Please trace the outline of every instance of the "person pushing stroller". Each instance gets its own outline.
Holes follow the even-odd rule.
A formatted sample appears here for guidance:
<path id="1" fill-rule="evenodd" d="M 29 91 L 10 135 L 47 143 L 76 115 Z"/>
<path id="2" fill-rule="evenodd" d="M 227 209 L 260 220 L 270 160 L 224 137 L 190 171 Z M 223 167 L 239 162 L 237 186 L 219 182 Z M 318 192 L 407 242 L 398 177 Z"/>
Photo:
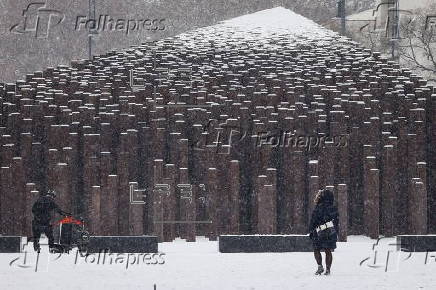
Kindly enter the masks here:
<path id="1" fill-rule="evenodd" d="M 43 233 L 47 236 L 50 249 L 54 247 L 54 243 L 53 228 L 51 222 L 53 216 L 53 212 L 56 212 L 61 215 L 66 216 L 72 215 L 71 214 L 60 209 L 54 200 L 56 193 L 52 190 L 48 190 L 45 194 L 41 194 L 37 200 L 32 207 L 33 218 L 32 222 L 33 242 L 34 250 L 38 252 L 40 251 L 40 247 L 39 240 L 42 233 Z"/>

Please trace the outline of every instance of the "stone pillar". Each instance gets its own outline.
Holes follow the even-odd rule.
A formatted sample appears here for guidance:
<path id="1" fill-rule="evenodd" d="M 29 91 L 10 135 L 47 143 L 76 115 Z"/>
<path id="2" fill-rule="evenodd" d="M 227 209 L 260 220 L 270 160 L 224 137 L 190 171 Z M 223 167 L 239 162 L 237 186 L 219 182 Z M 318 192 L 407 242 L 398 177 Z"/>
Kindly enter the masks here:
<path id="1" fill-rule="evenodd" d="M 262 186 L 257 196 L 258 215 L 257 232 L 255 233 L 262 234 L 276 234 L 277 221 L 276 198 L 276 191 L 273 185 L 268 184 Z"/>
<path id="2" fill-rule="evenodd" d="M 163 159 L 155 159 L 154 162 L 153 190 L 152 195 L 152 212 L 153 230 L 153 234 L 158 237 L 158 241 L 162 242 L 164 239 L 164 234 L 163 232 L 164 228 L 164 224 L 162 223 L 164 220 L 163 204 L 162 199 L 163 199 L 163 195 L 167 193 L 167 188 L 164 184 L 163 173 Z"/>
<path id="3" fill-rule="evenodd" d="M 0 186 L 1 191 L 0 198 L 0 214 L 1 216 L 0 233 L 4 235 L 8 235 L 12 234 L 13 230 L 13 208 L 14 198 L 12 190 L 12 171 L 10 167 L 0 167 Z"/>
<path id="4" fill-rule="evenodd" d="M 72 213 L 74 208 L 72 196 L 71 183 L 71 171 L 69 165 L 65 163 L 59 163 L 55 165 L 56 178 L 56 182 L 52 188 L 56 191 L 58 196 L 57 201 L 62 210 Z M 88 200 L 84 200 L 83 202 L 88 202 Z"/>
<path id="5" fill-rule="evenodd" d="M 206 185 L 207 195 L 207 203 L 206 214 L 210 222 L 208 231 L 206 236 L 211 240 L 217 240 L 218 223 L 217 216 L 216 208 L 218 205 L 216 201 L 216 195 L 218 190 L 217 177 L 218 179 L 217 172 L 217 168 L 208 168 L 207 173 L 206 179 L 207 181 Z"/>
<path id="6" fill-rule="evenodd" d="M 129 235 L 135 236 L 144 234 L 143 213 L 144 205 L 140 203 L 135 203 L 130 200 L 129 207 Z M 140 197 L 146 193 L 143 192 L 139 192 L 138 183 L 136 182 L 129 182 L 129 194 L 133 194 L 134 198 Z"/>
<path id="7" fill-rule="evenodd" d="M 317 176 L 310 176 L 309 179 L 309 187 L 308 206 L 307 218 L 308 224 L 309 224 L 315 205 L 314 200 L 320 188 L 319 187 L 319 177 Z"/>
<path id="8" fill-rule="evenodd" d="M 281 212 L 283 212 L 283 234 L 290 234 L 293 230 L 293 212 L 294 208 L 293 204 L 294 190 L 295 185 L 294 182 L 294 170 L 296 170 L 292 162 L 291 148 L 285 147 L 283 150 L 282 166 L 283 174 L 283 195 L 282 203 L 276 206 L 281 207 Z"/>
<path id="9" fill-rule="evenodd" d="M 168 242 L 172 242 L 176 237 L 176 225 L 174 222 L 177 218 L 176 212 L 178 209 L 177 194 L 176 194 L 178 190 L 176 177 L 179 173 L 176 172 L 176 168 L 174 164 L 165 164 L 165 170 L 167 178 L 165 178 L 165 184 L 169 184 L 169 194 L 163 196 L 164 200 L 164 219 L 169 222 L 164 225 L 164 241 Z"/>
<path id="10" fill-rule="evenodd" d="M 14 209 L 11 213 L 9 217 L 12 221 L 12 228 L 10 234 L 13 235 L 23 235 L 25 226 L 25 217 L 26 213 L 24 212 L 25 206 L 25 190 L 26 192 L 25 176 L 23 160 L 21 157 L 14 157 L 12 161 L 12 168 L 11 166 L 12 174 L 12 186 L 10 189 L 10 193 L 13 197 L 13 203 L 11 203 Z"/>
<path id="11" fill-rule="evenodd" d="M 103 235 L 118 235 L 118 186 L 118 175 L 111 175 L 106 176 L 103 180 L 103 185 L 101 197 L 100 202 L 100 207 L 101 217 L 100 221 L 101 233 Z"/>
<path id="12" fill-rule="evenodd" d="M 122 133 L 120 136 L 120 145 L 119 152 L 116 165 L 118 178 L 118 192 L 119 194 L 117 198 L 118 200 L 118 230 L 121 235 L 129 235 L 129 227 L 130 223 L 129 218 L 129 205 L 130 201 L 129 196 L 129 150 L 128 137 L 127 133 Z"/>
<path id="13" fill-rule="evenodd" d="M 229 177 L 230 188 L 229 195 L 229 209 L 230 219 L 229 230 L 229 234 L 239 234 L 239 221 L 240 191 L 239 160 L 233 160 L 230 162 Z"/>
<path id="14" fill-rule="evenodd" d="M 413 178 L 411 182 L 412 182 L 412 190 L 409 196 L 409 228 L 410 234 L 423 235 L 427 234 L 427 193 L 425 185 L 420 178 Z"/>
<path id="15" fill-rule="evenodd" d="M 306 180 L 306 164 L 305 157 L 301 151 L 293 152 L 292 159 L 292 163 L 294 167 L 293 174 L 294 172 L 294 184 L 293 213 L 292 217 L 293 223 L 293 233 L 298 234 L 303 234 L 307 233 L 306 214 L 307 209 L 306 204 L 307 195 Z"/>
<path id="16" fill-rule="evenodd" d="M 23 234 L 28 237 L 32 236 L 32 221 L 33 217 L 32 210 L 32 206 L 39 196 L 39 192 L 36 189 L 36 185 L 33 183 L 26 183 L 26 189 L 24 193 L 24 215 L 25 219 L 24 226 L 24 230 Z"/>
<path id="17" fill-rule="evenodd" d="M 254 187 L 252 192 L 253 194 L 251 198 L 252 203 L 251 214 L 251 227 L 255 234 L 258 228 L 259 216 L 259 206 L 258 202 L 259 198 L 259 194 L 261 194 L 261 190 L 263 190 L 263 186 L 267 183 L 267 176 L 265 175 L 259 175 L 254 181 Z"/>
<path id="18" fill-rule="evenodd" d="M 436 230 L 436 154 L 431 154 L 436 146 L 436 94 L 432 94 L 430 100 L 430 110 L 428 110 L 430 120 L 428 128 L 429 133 L 428 134 L 430 142 L 428 144 L 428 153 L 429 173 L 428 177 L 429 183 L 429 214 L 428 218 L 429 224 L 429 231 L 435 234 Z"/>
<path id="19" fill-rule="evenodd" d="M 180 193 L 180 204 L 181 220 L 186 222 L 182 224 L 181 229 L 182 238 L 186 238 L 187 242 L 195 242 L 196 230 L 195 232 L 196 227 L 195 223 L 196 215 L 195 198 L 193 190 L 193 186 L 189 183 L 188 168 L 180 168 L 179 178 L 178 189 Z"/>
<path id="20" fill-rule="evenodd" d="M 350 218 L 350 230 L 351 234 L 363 234 L 364 230 L 363 229 L 363 187 L 364 189 L 363 180 L 363 165 L 362 140 L 361 136 L 362 132 L 362 129 L 358 127 L 352 127 L 349 137 L 350 155 L 350 184 L 348 185 L 350 196 L 349 195 Z"/>
<path id="21" fill-rule="evenodd" d="M 398 192 L 397 165 L 397 161 L 396 150 L 393 145 L 385 145 L 383 148 L 383 161 L 382 159 L 383 167 L 381 197 L 381 208 L 380 212 L 382 217 L 381 233 L 385 236 L 393 236 L 396 230 L 395 209 L 395 203 L 396 195 Z"/>
<path id="22" fill-rule="evenodd" d="M 338 200 L 337 200 L 339 215 L 339 233 L 338 240 L 341 242 L 345 242 L 347 241 L 348 229 L 348 194 L 347 185 L 345 184 L 338 184 L 337 189 L 337 196 Z"/>
<path id="23" fill-rule="evenodd" d="M 364 195 L 364 218 L 365 232 L 370 238 L 377 239 L 379 236 L 379 169 L 369 168 L 365 169 L 365 173 L 364 182 L 365 186 Z"/>
<path id="24" fill-rule="evenodd" d="M 94 185 L 91 189 L 91 193 L 89 202 L 90 202 L 88 209 L 89 209 L 88 224 L 87 226 L 89 231 L 91 235 L 100 235 L 101 233 L 101 199 L 102 189 L 100 186 Z"/>

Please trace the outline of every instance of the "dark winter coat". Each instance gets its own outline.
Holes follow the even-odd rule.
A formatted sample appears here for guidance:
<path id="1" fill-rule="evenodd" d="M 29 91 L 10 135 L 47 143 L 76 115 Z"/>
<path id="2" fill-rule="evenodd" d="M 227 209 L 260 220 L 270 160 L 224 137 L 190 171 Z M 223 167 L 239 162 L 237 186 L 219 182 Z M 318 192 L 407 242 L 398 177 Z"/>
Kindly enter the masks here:
<path id="1" fill-rule="evenodd" d="M 34 222 L 40 225 L 49 225 L 55 211 L 61 215 L 67 215 L 69 214 L 61 210 L 52 197 L 48 196 L 42 196 L 38 198 L 38 199 L 34 204 L 32 208 L 32 212 L 34 216 Z"/>
<path id="2" fill-rule="evenodd" d="M 320 200 L 316 206 L 312 214 L 310 223 L 309 228 L 309 232 L 313 243 L 314 249 L 318 250 L 321 249 L 336 249 L 337 235 L 339 232 L 339 215 L 337 207 L 333 205 L 333 200 Z M 334 227 L 336 233 L 328 236 L 324 238 L 319 237 L 316 231 L 316 227 L 322 224 L 324 224 L 329 221 L 333 221 Z"/>

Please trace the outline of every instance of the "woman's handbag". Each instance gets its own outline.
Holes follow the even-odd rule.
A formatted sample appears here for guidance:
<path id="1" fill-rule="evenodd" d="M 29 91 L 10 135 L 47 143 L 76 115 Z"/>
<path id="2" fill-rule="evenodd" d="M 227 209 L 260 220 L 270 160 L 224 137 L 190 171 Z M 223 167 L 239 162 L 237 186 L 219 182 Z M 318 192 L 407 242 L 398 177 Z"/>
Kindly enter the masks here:
<path id="1" fill-rule="evenodd" d="M 333 221 L 331 221 L 317 227 L 316 229 L 318 238 L 321 239 L 329 239 L 336 235 L 337 234 L 335 228 L 333 224 Z"/>

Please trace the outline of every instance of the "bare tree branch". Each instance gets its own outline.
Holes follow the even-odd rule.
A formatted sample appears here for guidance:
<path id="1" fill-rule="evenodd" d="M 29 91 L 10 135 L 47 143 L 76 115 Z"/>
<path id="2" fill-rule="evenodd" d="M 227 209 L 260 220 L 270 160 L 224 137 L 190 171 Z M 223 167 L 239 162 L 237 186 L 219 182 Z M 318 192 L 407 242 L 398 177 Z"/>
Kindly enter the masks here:
<path id="1" fill-rule="evenodd" d="M 402 23 L 401 27 L 402 35 L 402 42 L 399 46 L 399 54 L 401 58 L 408 61 L 416 67 L 422 70 L 435 73 L 436 71 L 436 61 L 435 57 L 436 52 L 432 45 L 434 37 L 434 33 L 432 27 L 430 30 L 426 29 L 426 25 L 424 25 L 427 18 L 426 12 L 422 10 L 417 12 L 418 15 L 411 21 L 407 22 L 407 24 Z"/>

